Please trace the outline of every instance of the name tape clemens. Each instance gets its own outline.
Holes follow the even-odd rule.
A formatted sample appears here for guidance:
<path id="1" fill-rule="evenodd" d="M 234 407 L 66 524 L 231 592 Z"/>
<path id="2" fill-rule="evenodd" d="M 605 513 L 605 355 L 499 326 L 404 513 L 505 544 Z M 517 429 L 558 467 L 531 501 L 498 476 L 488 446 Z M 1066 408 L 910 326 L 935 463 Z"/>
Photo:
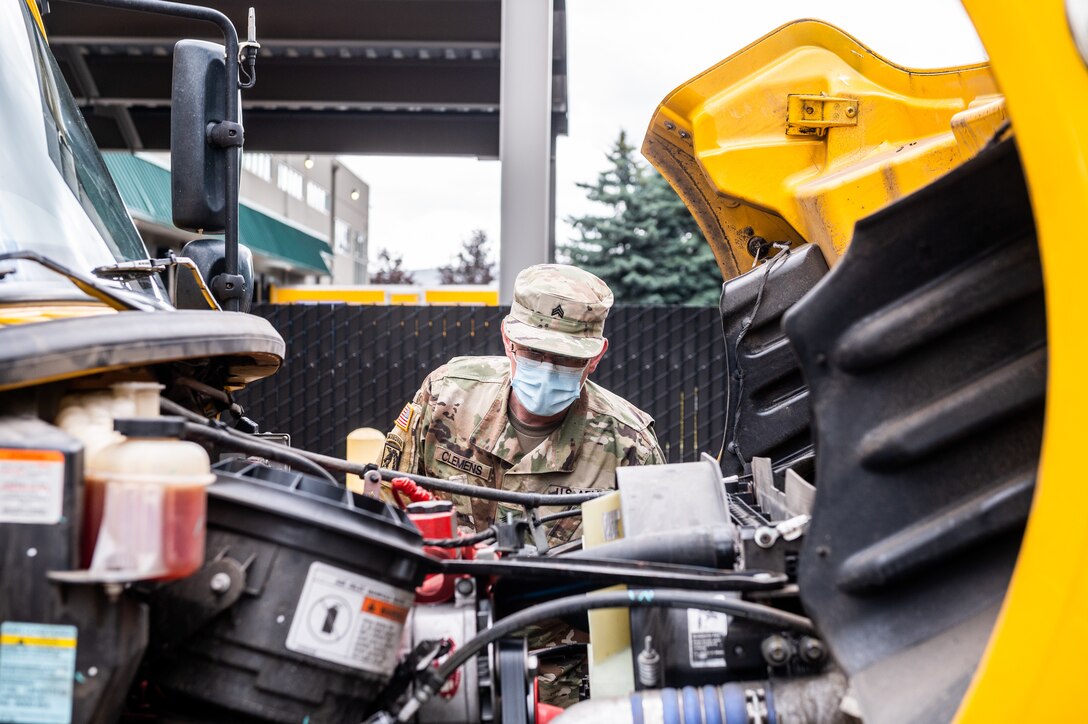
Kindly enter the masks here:
<path id="1" fill-rule="evenodd" d="M 471 458 L 467 458 L 457 454 L 443 447 L 437 446 L 439 461 L 458 470 L 486 480 L 490 479 L 492 470 L 491 466 L 485 465 Z"/>

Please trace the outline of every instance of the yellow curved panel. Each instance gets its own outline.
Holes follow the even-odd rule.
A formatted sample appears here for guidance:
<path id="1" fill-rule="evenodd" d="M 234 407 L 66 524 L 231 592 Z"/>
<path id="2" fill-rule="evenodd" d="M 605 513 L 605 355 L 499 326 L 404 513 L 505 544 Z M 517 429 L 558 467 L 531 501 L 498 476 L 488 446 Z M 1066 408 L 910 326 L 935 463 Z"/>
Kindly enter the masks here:
<path id="1" fill-rule="evenodd" d="M 922 187 L 973 156 L 1005 120 L 1004 106 L 987 65 L 920 71 L 894 65 L 837 28 L 821 21 L 800 20 L 779 28 L 674 90 L 659 106 L 648 128 L 642 152 L 673 185 L 700 223 L 727 280 L 753 266 L 747 240 L 754 235 L 770 241 L 810 242 L 820 245 L 831 265 L 845 249 L 857 220 Z"/>
<path id="2" fill-rule="evenodd" d="M 50 321 L 54 320 L 116 313 L 116 310 L 103 304 L 63 303 L 20 305 L 0 306 L 0 327 L 6 326 Z"/>
<path id="3" fill-rule="evenodd" d="M 1033 721 L 1075 721 L 1081 719 L 1084 653 L 1088 648 L 1088 488 L 1084 476 L 1085 412 L 1088 407 L 1085 365 L 1088 354 L 1084 268 L 1080 260 L 1088 186 L 1088 70 L 1072 42 L 1062 0 L 1026 3 L 968 0 L 964 3 L 992 60 L 995 74 L 1005 94 L 1028 184 L 1038 232 L 1047 307 L 1049 370 L 1044 441 L 1034 503 L 1014 575 L 987 651 L 959 711 L 959 722 Z"/>

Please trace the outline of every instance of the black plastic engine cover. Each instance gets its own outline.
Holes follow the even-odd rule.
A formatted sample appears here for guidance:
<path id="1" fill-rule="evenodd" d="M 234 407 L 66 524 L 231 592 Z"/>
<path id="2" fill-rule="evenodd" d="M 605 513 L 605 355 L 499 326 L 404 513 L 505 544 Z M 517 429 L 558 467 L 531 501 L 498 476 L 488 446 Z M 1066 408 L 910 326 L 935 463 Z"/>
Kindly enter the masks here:
<path id="1" fill-rule="evenodd" d="M 828 266 L 818 246 L 805 245 L 791 251 L 786 258 L 777 257 L 723 285 L 720 307 L 727 350 L 728 391 L 725 444 L 722 466 L 725 474 L 741 474 L 745 472 L 744 464 L 754 457 L 769 457 L 777 474 L 791 466 L 812 483 L 813 447 L 808 396 L 797 360 L 781 326 L 782 316 L 828 273 Z"/>
<path id="2" fill-rule="evenodd" d="M 799 358 L 809 390 L 816 433 L 818 489 L 800 564 L 801 599 L 858 692 L 867 721 L 939 721 L 951 719 L 981 655 L 1012 571 L 1030 506 L 1042 435 L 1046 378 L 1046 333 L 1042 279 L 1030 205 L 1015 145 L 1009 141 L 987 150 L 933 184 L 859 223 L 848 251 L 835 270 L 785 316 L 784 326 Z"/>

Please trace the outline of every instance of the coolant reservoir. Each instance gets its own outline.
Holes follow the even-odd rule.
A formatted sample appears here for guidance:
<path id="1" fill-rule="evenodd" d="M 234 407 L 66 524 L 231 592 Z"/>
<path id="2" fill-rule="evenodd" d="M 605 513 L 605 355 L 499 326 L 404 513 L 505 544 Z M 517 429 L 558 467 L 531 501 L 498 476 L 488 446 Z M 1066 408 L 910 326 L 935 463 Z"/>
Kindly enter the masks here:
<path id="1" fill-rule="evenodd" d="M 159 415 L 160 393 L 164 386 L 153 382 L 122 382 L 111 385 L 110 391 L 79 392 L 65 396 L 61 402 L 56 424 L 83 443 L 87 460 L 93 459 L 99 450 L 122 439 L 120 434 L 114 431 L 113 419 L 127 417 L 154 417 Z"/>
<path id="2" fill-rule="evenodd" d="M 206 488 L 214 480 L 207 453 L 199 445 L 178 439 L 184 431 L 184 419 L 171 417 L 115 419 L 115 429 L 127 438 L 98 451 L 87 465 L 85 499 L 85 529 L 88 533 L 84 548 L 85 563 L 91 572 L 113 580 L 168 579 L 183 577 L 195 572 L 204 562 Z"/>

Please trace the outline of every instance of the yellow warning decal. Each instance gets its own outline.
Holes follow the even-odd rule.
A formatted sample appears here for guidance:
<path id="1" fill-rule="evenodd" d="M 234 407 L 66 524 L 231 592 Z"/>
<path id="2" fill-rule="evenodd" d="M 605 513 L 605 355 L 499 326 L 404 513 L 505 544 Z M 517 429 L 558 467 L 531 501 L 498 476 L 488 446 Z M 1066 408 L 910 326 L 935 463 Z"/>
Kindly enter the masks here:
<path id="1" fill-rule="evenodd" d="M 29 646 L 59 648 L 76 648 L 76 638 L 56 638 L 34 637 L 7 634 L 0 636 L 0 645 L 7 646 Z"/>

